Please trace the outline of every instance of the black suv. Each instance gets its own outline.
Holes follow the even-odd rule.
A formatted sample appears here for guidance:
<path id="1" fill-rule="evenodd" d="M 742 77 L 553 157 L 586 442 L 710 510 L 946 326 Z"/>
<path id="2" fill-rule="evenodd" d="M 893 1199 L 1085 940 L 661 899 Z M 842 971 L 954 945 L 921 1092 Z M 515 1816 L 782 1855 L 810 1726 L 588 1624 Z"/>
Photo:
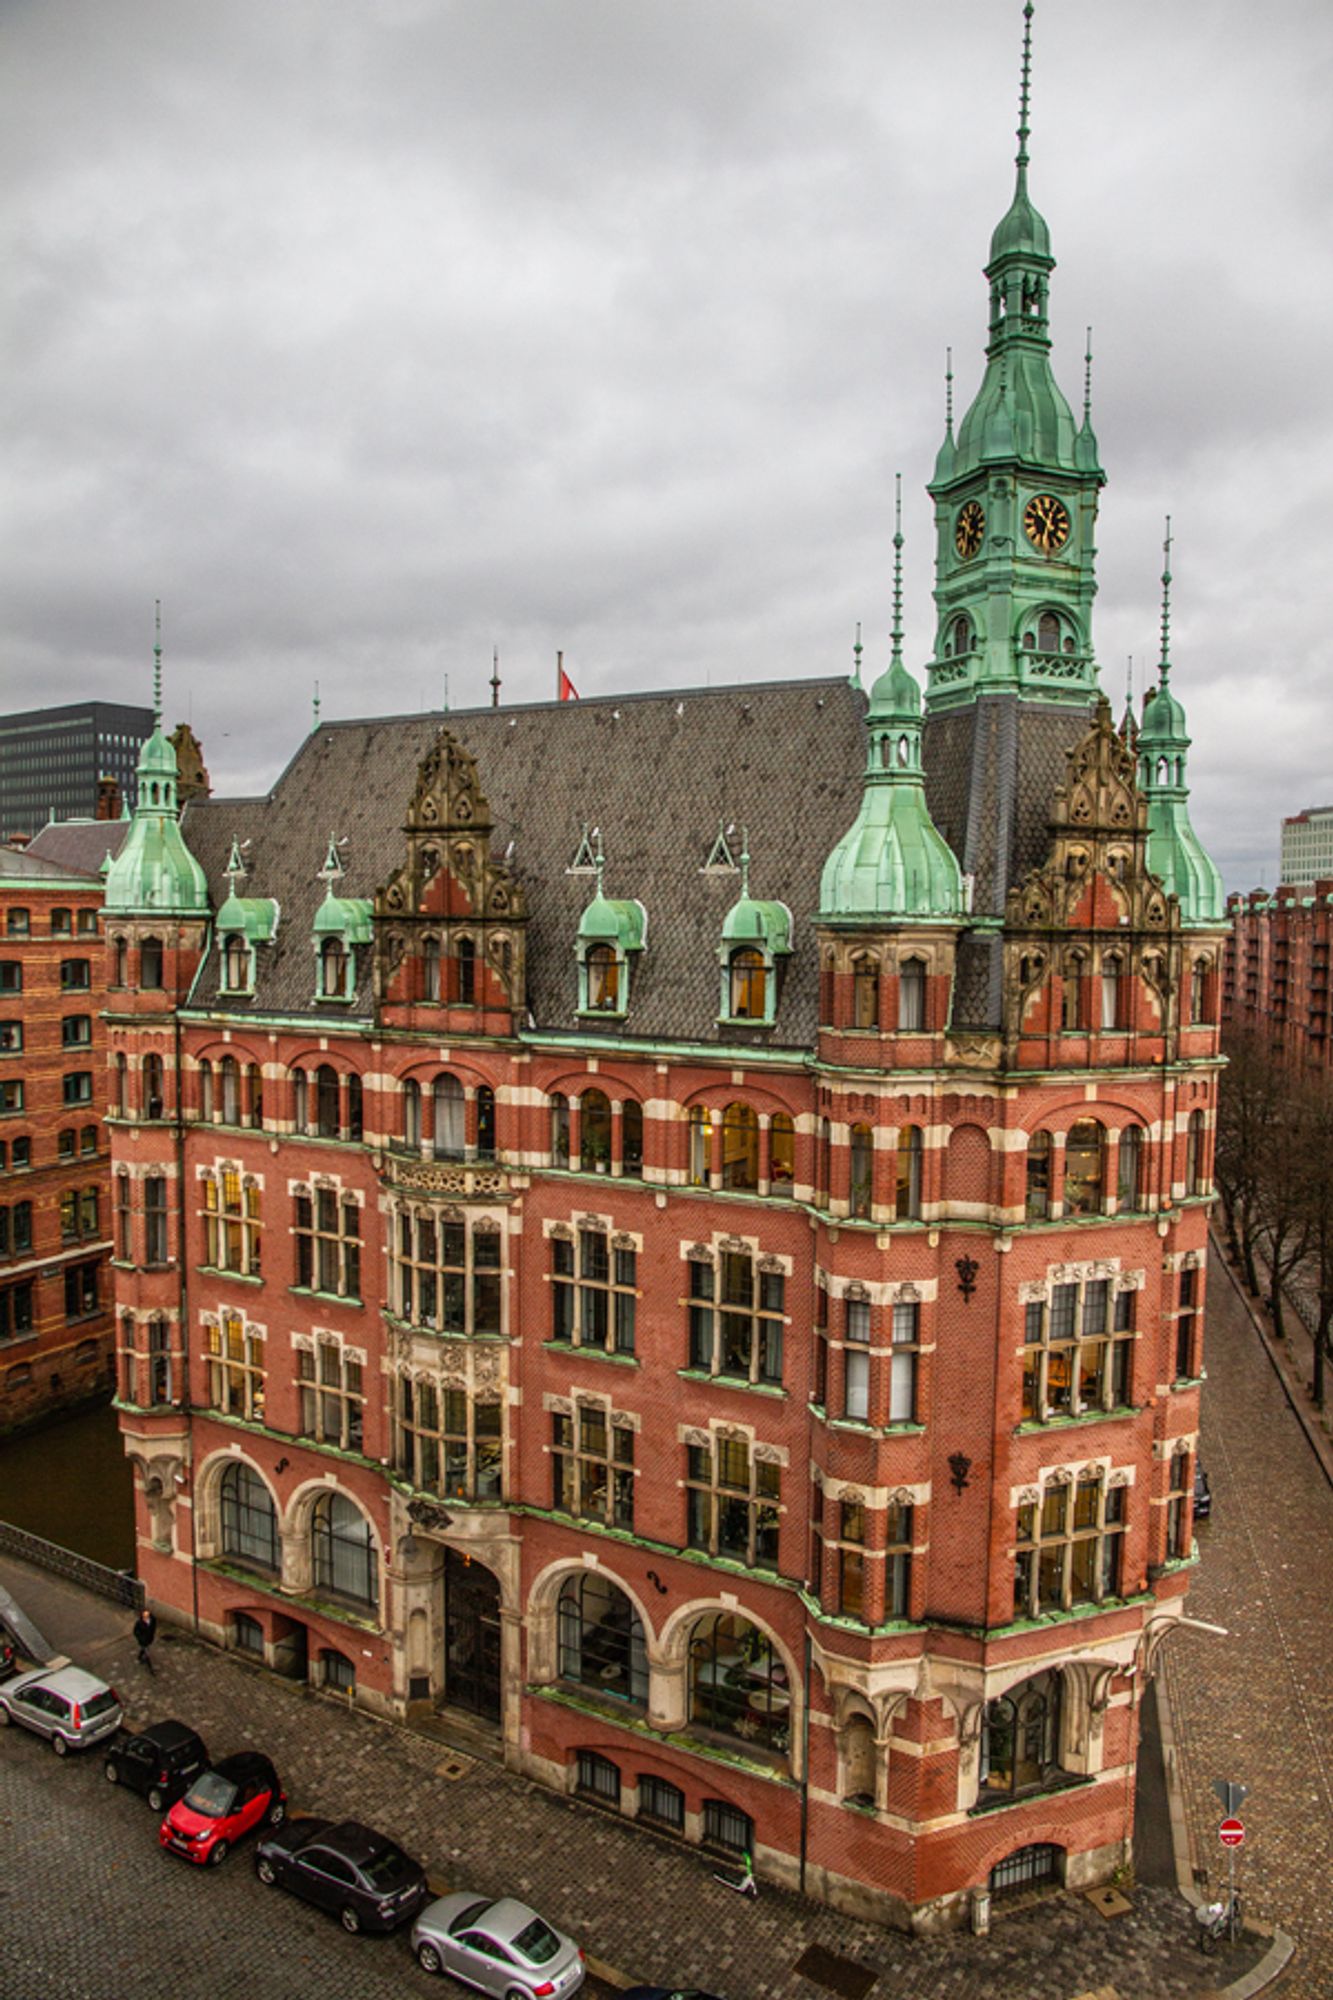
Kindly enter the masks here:
<path id="1" fill-rule="evenodd" d="M 124 1729 L 114 1738 L 107 1752 L 103 1771 L 108 1782 L 125 1785 L 145 1797 L 154 1812 L 163 1812 L 185 1792 L 209 1763 L 207 1748 L 197 1733 L 179 1721 L 169 1720 L 151 1725 L 139 1734 Z"/>
<path id="2" fill-rule="evenodd" d="M 263 1883 L 282 1886 L 338 1916 L 347 1931 L 373 1930 L 385 1933 L 416 1914 L 430 1893 L 421 1865 L 407 1857 L 390 1838 L 354 1821 L 335 1824 L 313 1817 L 293 1823 L 264 1837 L 256 1852 L 256 1873 Z"/>

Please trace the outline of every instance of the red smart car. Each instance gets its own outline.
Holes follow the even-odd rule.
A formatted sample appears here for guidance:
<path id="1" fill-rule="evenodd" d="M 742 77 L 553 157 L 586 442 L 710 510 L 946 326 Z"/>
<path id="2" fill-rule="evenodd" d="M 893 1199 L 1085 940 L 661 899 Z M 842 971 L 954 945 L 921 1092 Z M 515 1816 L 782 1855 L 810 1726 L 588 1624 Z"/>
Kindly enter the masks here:
<path id="1" fill-rule="evenodd" d="M 286 1799 L 271 1761 L 261 1754 L 243 1751 L 204 1771 L 164 1818 L 159 1831 L 160 1846 L 195 1863 L 220 1865 L 236 1839 L 261 1824 L 279 1826 L 286 1816 Z"/>

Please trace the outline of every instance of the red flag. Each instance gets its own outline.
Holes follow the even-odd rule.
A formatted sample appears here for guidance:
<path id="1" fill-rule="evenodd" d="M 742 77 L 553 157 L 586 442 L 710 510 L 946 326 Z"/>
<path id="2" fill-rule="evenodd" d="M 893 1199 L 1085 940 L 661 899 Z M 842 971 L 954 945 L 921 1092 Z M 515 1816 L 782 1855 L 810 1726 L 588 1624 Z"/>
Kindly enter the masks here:
<path id="1" fill-rule="evenodd" d="M 579 699 L 578 692 L 563 668 L 563 653 L 559 651 L 557 655 L 558 699 L 562 701 Z"/>

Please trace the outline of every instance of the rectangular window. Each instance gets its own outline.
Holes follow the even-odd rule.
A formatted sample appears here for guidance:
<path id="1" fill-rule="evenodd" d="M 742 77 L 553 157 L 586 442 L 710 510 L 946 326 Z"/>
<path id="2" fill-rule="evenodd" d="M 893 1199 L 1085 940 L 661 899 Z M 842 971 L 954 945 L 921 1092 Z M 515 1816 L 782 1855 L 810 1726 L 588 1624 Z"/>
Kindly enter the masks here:
<path id="1" fill-rule="evenodd" d="M 617 1241 L 614 1247 L 604 1232 L 584 1228 L 579 1233 L 577 1247 L 567 1239 L 552 1239 L 553 1338 L 576 1345 L 627 1354 L 634 1353 L 637 1303 L 637 1253 L 631 1242 Z"/>
<path id="2" fill-rule="evenodd" d="M 614 1763 L 594 1751 L 582 1750 L 578 1753 L 577 1776 L 577 1788 L 580 1793 L 601 1803 L 618 1808 L 620 1803 L 621 1781 L 619 1769 Z"/>
<path id="3" fill-rule="evenodd" d="M 613 1420 L 608 1424 L 604 1406 L 581 1402 L 574 1417 L 552 1416 L 553 1503 L 556 1510 L 625 1530 L 633 1530 L 634 1486 L 634 1434 L 632 1428 Z"/>
<path id="4" fill-rule="evenodd" d="M 30 931 L 30 914 L 28 909 L 12 907 L 7 912 L 6 930 L 10 937 L 27 937 Z"/>
<path id="5" fill-rule="evenodd" d="M 303 1435 L 346 1450 L 361 1451 L 363 1443 L 364 1388 L 362 1359 L 333 1341 L 319 1341 L 315 1349 L 298 1349 L 297 1372 L 300 1394 L 300 1430 Z"/>
<path id="6" fill-rule="evenodd" d="M 476 1402 L 460 1391 L 442 1389 L 435 1382 L 399 1377 L 396 1394 L 394 1445 L 396 1469 L 419 1489 L 446 1499 L 483 1500 L 502 1498 L 503 1444 L 502 1410 L 500 1404 Z"/>
<path id="7" fill-rule="evenodd" d="M 72 936 L 72 911 L 66 908 L 53 908 L 50 913 L 50 931 L 52 936 Z"/>
<path id="8" fill-rule="evenodd" d="M 80 936 L 89 935 L 96 935 L 98 930 L 98 914 L 95 909 L 84 908 L 77 911 L 76 922 L 77 931 Z"/>
<path id="9" fill-rule="evenodd" d="M 30 1279 L 0 1291 L 0 1340 L 22 1337 L 32 1332 L 34 1324 L 34 1286 Z"/>
<path id="10" fill-rule="evenodd" d="M 486 1217 L 472 1224 L 428 1212 L 399 1210 L 396 1230 L 390 1227 L 391 1263 L 391 1293 L 400 1317 L 412 1325 L 434 1332 L 480 1335 L 501 1333 L 503 1284 L 502 1237 L 498 1226 Z"/>
<path id="11" fill-rule="evenodd" d="M 20 1079 L 0 1080 L 0 1115 L 10 1115 L 23 1112 L 24 1107 L 24 1082 Z"/>
<path id="12" fill-rule="evenodd" d="M 24 1028 L 21 1020 L 0 1020 L 0 1055 L 22 1053 L 24 1045 Z"/>
<path id="13" fill-rule="evenodd" d="M 722 1251 L 715 1262 L 692 1257 L 688 1264 L 690 1291 L 687 1314 L 690 1366 L 716 1376 L 751 1382 L 781 1384 L 785 1321 L 785 1275 L 773 1259 L 757 1259 L 745 1252 Z"/>
<path id="14" fill-rule="evenodd" d="M 0 994 L 22 993 L 23 988 L 23 966 L 19 960 L 0 961 Z"/>
<path id="15" fill-rule="evenodd" d="M 60 967 L 60 987 L 63 992 L 91 990 L 90 960 L 80 958 L 62 960 Z"/>
<path id="16" fill-rule="evenodd" d="M 86 1071 L 66 1073 L 63 1078 L 62 1090 L 63 1102 L 68 1106 L 87 1104 L 93 1101 L 93 1073 Z"/>
<path id="17" fill-rule="evenodd" d="M 1090 1473 L 1071 1483 L 1047 1485 L 1040 1510 L 1030 1503 L 1018 1508 L 1015 1560 L 1015 1614 L 1020 1617 L 1032 1617 L 1101 1601 L 1118 1594 L 1125 1519 L 1124 1487 L 1109 1488 L 1102 1473 Z"/>
<path id="18" fill-rule="evenodd" d="M 262 1421 L 265 1403 L 265 1340 L 258 1330 L 247 1326 L 239 1314 L 224 1313 L 219 1323 L 205 1328 L 205 1351 L 207 1362 L 210 1406 L 225 1413 L 254 1421 Z"/>
<path id="19" fill-rule="evenodd" d="M 900 1303 L 893 1306 L 889 1422 L 894 1423 L 911 1423 L 916 1419 L 917 1379 L 919 1348 L 919 1305 L 915 1302 Z"/>
<path id="20" fill-rule="evenodd" d="M 165 1175 L 148 1175 L 143 1182 L 144 1198 L 145 1262 L 146 1266 L 164 1266 L 168 1261 L 167 1185 Z"/>
<path id="21" fill-rule="evenodd" d="M 746 1440 L 715 1438 L 709 1447 L 687 1446 L 687 1530 L 689 1545 L 755 1568 L 776 1569 L 779 1561 L 780 1469 L 776 1463 L 754 1457 Z"/>
<path id="22" fill-rule="evenodd" d="M 256 1277 L 261 1275 L 261 1191 L 253 1180 L 243 1177 L 238 1167 L 224 1164 L 203 1181 L 205 1207 L 203 1212 L 206 1263 L 213 1268 Z"/>
<path id="23" fill-rule="evenodd" d="M 87 1015 L 73 1015 L 62 1018 L 62 1046 L 67 1048 L 89 1046 L 92 1040 L 92 1024 L 91 1017 Z"/>
<path id="24" fill-rule="evenodd" d="M 98 1265 L 96 1261 L 66 1266 L 64 1273 L 65 1315 L 67 1321 L 75 1321 L 96 1314 L 99 1309 L 98 1282 Z"/>
<path id="25" fill-rule="evenodd" d="M 683 1792 L 675 1786 L 655 1776 L 644 1774 L 639 1778 L 639 1817 L 674 1832 L 683 1833 L 685 1822 L 685 1801 Z"/>
<path id="26" fill-rule="evenodd" d="M 339 1297 L 358 1299 L 360 1294 L 361 1255 L 359 1206 L 337 1189 L 321 1186 L 312 1194 L 304 1192 L 295 1195 L 293 1232 L 296 1240 L 297 1287 L 315 1290 Z"/>
<path id="27" fill-rule="evenodd" d="M 851 1420 L 868 1421 L 870 1404 L 870 1358 L 869 1347 L 871 1336 L 870 1304 L 865 1301 L 848 1299 L 846 1303 L 846 1329 L 844 1415 Z"/>
<path id="28" fill-rule="evenodd" d="M 151 1405 L 167 1405 L 173 1401 L 173 1376 L 170 1343 L 170 1328 L 167 1320 L 156 1318 L 149 1322 L 148 1335 L 148 1363 L 149 1401 Z"/>
<path id="29" fill-rule="evenodd" d="M 118 1260 L 129 1263 L 132 1259 L 132 1225 L 131 1184 L 128 1174 L 120 1173 L 115 1176 L 115 1254 Z"/>
<path id="30" fill-rule="evenodd" d="M 1049 1301 L 1032 1301 L 1026 1305 L 1021 1414 L 1024 1421 L 1046 1422 L 1053 1418 L 1126 1407 L 1131 1391 L 1134 1320 L 1134 1292 L 1112 1293 L 1109 1280 L 1090 1279 L 1052 1286 Z"/>

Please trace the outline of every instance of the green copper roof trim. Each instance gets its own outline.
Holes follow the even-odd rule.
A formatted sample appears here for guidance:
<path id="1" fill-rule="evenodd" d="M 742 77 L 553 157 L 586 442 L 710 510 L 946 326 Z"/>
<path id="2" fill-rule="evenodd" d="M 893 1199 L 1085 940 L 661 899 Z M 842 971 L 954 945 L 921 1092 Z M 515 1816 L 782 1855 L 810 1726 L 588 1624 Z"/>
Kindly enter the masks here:
<path id="1" fill-rule="evenodd" d="M 965 894 L 957 859 L 934 824 L 926 804 L 921 754 L 921 694 L 902 658 L 901 586 L 902 578 L 901 476 L 897 480 L 894 546 L 894 614 L 891 664 L 872 687 L 867 717 L 869 746 L 862 800 L 857 819 L 828 856 L 821 879 L 819 923 L 933 917 L 956 921 L 964 916 Z"/>

